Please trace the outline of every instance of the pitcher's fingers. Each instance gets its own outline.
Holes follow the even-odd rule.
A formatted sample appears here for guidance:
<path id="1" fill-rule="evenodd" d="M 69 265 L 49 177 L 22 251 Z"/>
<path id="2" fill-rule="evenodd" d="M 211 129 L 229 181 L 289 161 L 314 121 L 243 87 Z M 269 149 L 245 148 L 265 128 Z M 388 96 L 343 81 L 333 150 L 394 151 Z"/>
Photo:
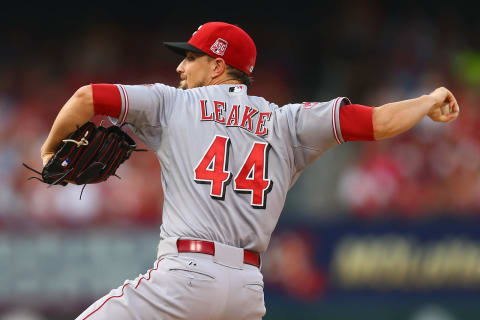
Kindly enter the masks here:
<path id="1" fill-rule="evenodd" d="M 458 104 L 456 100 L 455 103 L 453 107 L 453 112 L 455 113 L 459 113 L 460 109 Z"/>
<path id="2" fill-rule="evenodd" d="M 449 91 L 448 90 L 447 98 L 449 102 L 451 108 L 455 111 L 456 107 L 456 105 L 458 106 L 457 102 L 453 94 Z"/>
<path id="3" fill-rule="evenodd" d="M 458 113 L 459 111 L 459 107 L 457 103 L 455 103 L 452 109 L 453 114 L 454 113 Z"/>
<path id="4" fill-rule="evenodd" d="M 458 112 L 454 112 L 456 113 L 452 113 L 447 115 L 448 119 L 447 123 L 448 122 L 455 120 L 458 116 Z"/>

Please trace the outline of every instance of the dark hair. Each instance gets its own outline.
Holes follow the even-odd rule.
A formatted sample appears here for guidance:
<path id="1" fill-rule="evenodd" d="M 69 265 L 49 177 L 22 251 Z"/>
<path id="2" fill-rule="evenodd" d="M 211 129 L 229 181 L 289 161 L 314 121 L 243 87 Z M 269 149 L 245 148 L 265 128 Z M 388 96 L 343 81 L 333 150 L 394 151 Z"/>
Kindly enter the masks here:
<path id="1" fill-rule="evenodd" d="M 246 88 L 250 88 L 253 79 L 246 74 L 246 73 L 239 70 L 228 65 L 227 66 L 227 74 L 237 80 L 243 84 L 244 84 L 248 87 Z"/>
<path id="2" fill-rule="evenodd" d="M 227 75 L 233 78 L 233 80 L 236 80 L 250 88 L 253 78 L 249 77 L 246 73 L 239 70 L 227 64 L 226 65 L 226 69 Z M 210 59 L 214 59 L 214 58 L 208 55 L 206 56 Z M 205 54 L 200 54 L 203 55 L 207 55 Z"/>

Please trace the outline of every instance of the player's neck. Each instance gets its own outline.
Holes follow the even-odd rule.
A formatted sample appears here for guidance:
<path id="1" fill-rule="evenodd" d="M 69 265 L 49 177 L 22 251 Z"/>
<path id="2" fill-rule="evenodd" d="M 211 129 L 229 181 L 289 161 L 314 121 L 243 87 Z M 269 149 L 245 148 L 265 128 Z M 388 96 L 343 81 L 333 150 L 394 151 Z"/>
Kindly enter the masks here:
<path id="1" fill-rule="evenodd" d="M 241 84 L 241 82 L 236 79 L 234 79 L 226 77 L 217 77 L 219 78 L 212 79 L 208 85 L 212 85 L 227 84 Z"/>

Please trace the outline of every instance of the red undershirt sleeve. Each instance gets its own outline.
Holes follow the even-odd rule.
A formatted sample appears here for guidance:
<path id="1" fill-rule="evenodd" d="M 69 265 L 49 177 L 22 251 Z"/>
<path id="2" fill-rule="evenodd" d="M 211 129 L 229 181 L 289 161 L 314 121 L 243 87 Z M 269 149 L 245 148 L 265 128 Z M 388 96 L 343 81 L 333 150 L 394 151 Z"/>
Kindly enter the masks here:
<path id="1" fill-rule="evenodd" d="M 121 98 L 120 93 L 117 86 L 113 84 L 92 84 L 92 89 L 94 108 L 95 115 L 103 115 L 110 116 L 116 118 L 120 116 L 122 106 L 122 102 Z"/>
<path id="2" fill-rule="evenodd" d="M 362 105 L 354 104 L 343 106 L 340 109 L 340 121 L 341 133 L 345 141 L 370 141 L 375 140 L 374 137 L 372 117 L 373 109 L 372 107 Z"/>

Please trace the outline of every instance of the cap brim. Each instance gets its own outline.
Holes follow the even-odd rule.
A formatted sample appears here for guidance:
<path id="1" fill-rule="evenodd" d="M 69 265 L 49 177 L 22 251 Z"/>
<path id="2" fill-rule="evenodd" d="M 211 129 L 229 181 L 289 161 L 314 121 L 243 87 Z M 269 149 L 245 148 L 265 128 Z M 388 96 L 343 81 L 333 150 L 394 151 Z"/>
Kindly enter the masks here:
<path id="1" fill-rule="evenodd" d="M 204 53 L 204 52 L 191 45 L 187 42 L 164 42 L 164 45 L 171 50 L 176 53 L 180 55 L 185 56 L 187 51 L 189 51 L 199 53 Z"/>

